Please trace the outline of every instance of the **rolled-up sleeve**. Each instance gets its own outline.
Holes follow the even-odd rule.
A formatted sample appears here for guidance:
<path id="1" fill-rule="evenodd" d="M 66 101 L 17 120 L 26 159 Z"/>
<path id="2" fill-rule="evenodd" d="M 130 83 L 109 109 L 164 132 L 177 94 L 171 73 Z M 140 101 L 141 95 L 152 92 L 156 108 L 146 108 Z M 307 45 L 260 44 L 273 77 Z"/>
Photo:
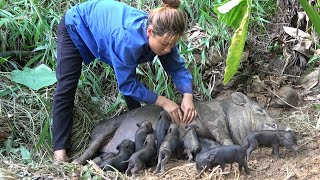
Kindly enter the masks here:
<path id="1" fill-rule="evenodd" d="M 113 52 L 110 56 L 117 80 L 118 85 L 120 92 L 127 96 L 131 96 L 135 100 L 149 104 L 154 104 L 158 98 L 157 94 L 151 91 L 142 84 L 141 82 L 137 81 L 136 74 L 137 60 L 142 52 L 141 53 L 142 49 L 135 44 L 129 42 L 131 41 L 126 41 L 126 37 L 121 40 L 119 39 L 113 39 L 110 48 L 110 52 Z"/>
<path id="2" fill-rule="evenodd" d="M 172 76 L 173 81 L 177 88 L 180 92 L 181 94 L 188 93 L 192 93 L 192 76 L 191 74 L 185 66 L 185 62 L 184 61 L 181 57 L 178 50 L 177 46 L 173 48 L 171 52 L 165 55 L 159 57 L 161 63 L 167 73 Z"/>

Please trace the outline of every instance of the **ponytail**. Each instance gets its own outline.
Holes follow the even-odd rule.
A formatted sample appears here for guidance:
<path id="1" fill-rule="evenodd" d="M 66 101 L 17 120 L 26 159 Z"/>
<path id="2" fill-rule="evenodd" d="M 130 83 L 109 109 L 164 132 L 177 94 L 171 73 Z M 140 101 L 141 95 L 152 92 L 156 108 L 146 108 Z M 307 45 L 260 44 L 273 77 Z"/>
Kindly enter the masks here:
<path id="1" fill-rule="evenodd" d="M 148 26 L 152 26 L 153 32 L 154 35 L 163 36 L 167 36 L 168 38 L 172 38 L 177 36 L 180 37 L 182 36 L 186 28 L 186 20 L 185 15 L 182 11 L 178 9 L 180 7 L 181 1 L 179 0 L 162 0 L 163 4 L 161 7 L 154 9 L 150 12 L 148 17 L 147 24 Z"/>

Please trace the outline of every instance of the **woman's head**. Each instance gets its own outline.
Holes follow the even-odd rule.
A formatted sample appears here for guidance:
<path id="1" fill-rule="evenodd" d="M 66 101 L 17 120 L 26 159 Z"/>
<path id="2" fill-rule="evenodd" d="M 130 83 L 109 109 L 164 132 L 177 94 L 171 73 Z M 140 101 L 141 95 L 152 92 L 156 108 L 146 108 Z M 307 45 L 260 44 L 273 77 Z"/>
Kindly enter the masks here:
<path id="1" fill-rule="evenodd" d="M 153 10 L 149 13 L 147 24 L 147 35 L 149 38 L 149 43 L 150 47 L 156 54 L 161 55 L 169 53 L 172 48 L 176 45 L 179 39 L 185 31 L 186 25 L 186 21 L 184 13 L 178 9 L 180 5 L 180 0 L 162 0 L 163 2 L 162 7 L 157 8 Z"/>

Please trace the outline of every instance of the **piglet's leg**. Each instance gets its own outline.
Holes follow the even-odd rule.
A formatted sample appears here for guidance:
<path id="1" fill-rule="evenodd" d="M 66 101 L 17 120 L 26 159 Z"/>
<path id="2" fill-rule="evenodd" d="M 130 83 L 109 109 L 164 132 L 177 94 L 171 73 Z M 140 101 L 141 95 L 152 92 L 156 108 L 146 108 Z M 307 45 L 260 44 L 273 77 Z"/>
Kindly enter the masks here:
<path id="1" fill-rule="evenodd" d="M 246 152 L 247 154 L 247 160 L 248 162 L 251 158 L 251 155 L 253 151 L 256 147 L 257 146 L 250 145 L 250 148 L 249 146 Z"/>
<path id="2" fill-rule="evenodd" d="M 272 155 L 273 155 L 278 158 L 280 158 L 279 151 L 279 145 L 277 144 L 273 144 L 272 147 L 273 147 L 272 151 Z"/>
<path id="3" fill-rule="evenodd" d="M 243 166 L 245 170 L 246 174 L 250 174 L 250 172 L 246 162 L 244 160 L 243 162 Z"/>
<path id="4" fill-rule="evenodd" d="M 169 161 L 171 154 L 172 153 L 168 152 L 165 154 L 165 156 L 161 163 L 161 173 L 164 173 L 166 163 Z"/>
<path id="5" fill-rule="evenodd" d="M 186 152 L 188 156 L 188 162 L 191 162 L 193 160 L 193 156 L 190 150 L 186 150 Z"/>
<path id="6" fill-rule="evenodd" d="M 134 167 L 131 171 L 133 177 L 135 177 L 137 175 L 138 171 L 142 169 L 143 165 L 141 162 L 137 162 L 139 163 L 136 163 Z"/>
<path id="7" fill-rule="evenodd" d="M 161 164 L 163 158 L 163 154 L 160 150 L 158 158 L 158 163 L 154 172 L 154 174 L 155 174 L 159 173 Z"/>

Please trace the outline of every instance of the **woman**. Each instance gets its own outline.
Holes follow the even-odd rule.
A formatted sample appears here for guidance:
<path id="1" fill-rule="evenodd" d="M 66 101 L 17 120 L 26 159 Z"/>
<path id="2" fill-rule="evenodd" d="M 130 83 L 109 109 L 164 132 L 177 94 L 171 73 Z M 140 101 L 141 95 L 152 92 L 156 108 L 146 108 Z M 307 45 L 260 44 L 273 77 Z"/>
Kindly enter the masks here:
<path id="1" fill-rule="evenodd" d="M 163 6 L 159 8 L 152 10 L 149 14 L 120 2 L 109 0 L 93 0 L 76 5 L 67 11 L 59 24 L 58 29 L 57 66 L 56 70 L 57 84 L 53 100 L 53 146 L 55 158 L 62 161 L 69 161 L 66 150 L 70 148 L 70 134 L 72 126 L 73 116 L 74 99 L 78 81 L 81 73 L 82 62 L 88 64 L 96 58 L 110 65 L 114 70 L 120 92 L 124 95 L 129 111 L 140 106 L 140 101 L 149 104 L 154 104 L 161 107 L 169 113 L 174 122 L 179 122 L 190 123 L 197 115 L 193 102 L 192 87 L 192 77 L 189 71 L 185 67 L 184 61 L 180 56 L 176 45 L 179 39 L 182 35 L 186 26 L 186 21 L 182 12 L 177 9 L 180 4 L 180 0 L 163 0 Z M 141 83 L 136 78 L 136 68 L 139 64 L 152 61 L 157 54 L 166 72 L 172 76 L 173 81 L 177 88 L 183 96 L 181 107 L 174 102 L 149 90 Z"/>

